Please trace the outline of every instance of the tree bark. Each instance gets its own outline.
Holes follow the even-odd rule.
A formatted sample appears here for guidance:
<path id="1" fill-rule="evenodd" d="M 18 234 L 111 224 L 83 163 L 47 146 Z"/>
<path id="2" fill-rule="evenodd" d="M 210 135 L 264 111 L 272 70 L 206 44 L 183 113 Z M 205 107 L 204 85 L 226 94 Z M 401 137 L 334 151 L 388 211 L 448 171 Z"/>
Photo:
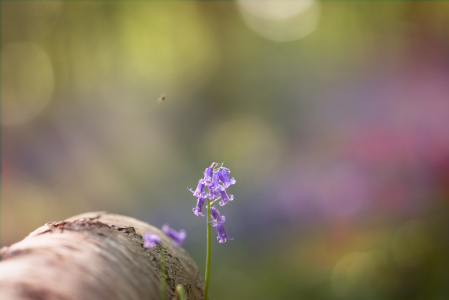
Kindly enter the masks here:
<path id="1" fill-rule="evenodd" d="M 34 231 L 22 241 L 1 249 L 0 275 L 0 300 L 13 299 L 80 299 L 85 300 L 105 299 L 109 300 L 120 299 L 126 300 L 149 299 L 160 299 L 160 251 L 165 251 L 167 278 L 167 299 L 176 299 L 175 289 L 177 284 L 181 284 L 184 288 L 186 299 L 202 299 L 204 282 L 195 263 L 184 249 L 173 247 L 170 240 L 158 229 L 148 224 L 129 217 L 101 212 L 92 212 L 76 216 L 60 222 L 50 222 Z M 144 232 L 157 233 L 162 239 L 161 244 L 151 249 L 144 249 L 142 237 Z"/>

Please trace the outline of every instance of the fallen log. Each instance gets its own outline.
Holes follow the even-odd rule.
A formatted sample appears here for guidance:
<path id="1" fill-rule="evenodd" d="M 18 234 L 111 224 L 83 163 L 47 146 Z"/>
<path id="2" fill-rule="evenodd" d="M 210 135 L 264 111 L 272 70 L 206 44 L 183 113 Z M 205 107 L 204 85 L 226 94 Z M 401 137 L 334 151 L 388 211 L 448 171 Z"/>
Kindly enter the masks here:
<path id="1" fill-rule="evenodd" d="M 182 247 L 173 247 L 170 240 L 157 228 L 134 218 L 102 212 L 93 212 L 79 215 L 60 222 L 50 222 L 34 231 L 21 242 L 1 248 L 0 277 L 0 300 L 13 299 L 65 299 L 69 300 L 76 299 L 88 300 L 103 299 L 111 300 L 118 299 L 128 300 L 153 299 L 160 299 L 160 251 L 165 251 L 167 278 L 167 299 L 176 299 L 175 289 L 178 284 L 182 284 L 187 299 L 202 299 L 204 282 L 195 263 Z M 151 249 L 144 249 L 142 236 L 146 232 L 157 234 L 162 238 L 161 244 Z"/>

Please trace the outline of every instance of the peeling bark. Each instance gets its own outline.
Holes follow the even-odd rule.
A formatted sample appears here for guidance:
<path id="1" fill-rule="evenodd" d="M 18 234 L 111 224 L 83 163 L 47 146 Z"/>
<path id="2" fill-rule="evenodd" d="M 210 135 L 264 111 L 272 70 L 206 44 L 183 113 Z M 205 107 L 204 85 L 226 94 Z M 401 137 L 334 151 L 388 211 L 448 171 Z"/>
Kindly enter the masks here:
<path id="1" fill-rule="evenodd" d="M 195 263 L 184 249 L 172 247 L 170 240 L 158 229 L 148 224 L 129 217 L 101 212 L 94 212 L 76 216 L 60 222 L 50 222 L 34 231 L 22 241 L 1 249 L 0 276 L 0 296 L 1 300 L 14 299 L 84 299 L 121 299 L 125 300 L 142 299 L 160 299 L 160 251 L 165 251 L 167 278 L 167 299 L 176 299 L 175 290 L 177 283 L 184 287 L 186 299 L 202 299 L 204 282 Z M 143 248 L 142 234 L 148 232 L 158 234 L 162 239 L 161 244 L 152 249 Z"/>

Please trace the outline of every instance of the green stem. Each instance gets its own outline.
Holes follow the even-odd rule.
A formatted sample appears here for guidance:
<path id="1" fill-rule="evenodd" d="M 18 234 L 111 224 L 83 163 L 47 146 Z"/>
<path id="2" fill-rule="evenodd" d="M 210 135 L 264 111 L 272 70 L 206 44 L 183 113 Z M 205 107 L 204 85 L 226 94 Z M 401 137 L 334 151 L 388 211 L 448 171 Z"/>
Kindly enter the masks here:
<path id="1" fill-rule="evenodd" d="M 179 296 L 179 299 L 181 300 L 185 300 L 184 291 L 182 285 L 179 284 L 176 286 L 176 290 Z"/>
<path id="2" fill-rule="evenodd" d="M 161 300 L 165 300 L 166 296 L 166 276 L 165 257 L 165 251 L 163 247 L 161 245 L 160 256 L 161 275 L 161 289 L 160 287 L 161 295 Z"/>
<path id="3" fill-rule="evenodd" d="M 210 220 L 210 199 L 207 199 L 207 251 L 206 264 L 205 279 L 204 296 L 204 300 L 208 300 L 208 290 L 209 284 L 210 268 L 211 248 L 211 226 L 209 222 Z"/>

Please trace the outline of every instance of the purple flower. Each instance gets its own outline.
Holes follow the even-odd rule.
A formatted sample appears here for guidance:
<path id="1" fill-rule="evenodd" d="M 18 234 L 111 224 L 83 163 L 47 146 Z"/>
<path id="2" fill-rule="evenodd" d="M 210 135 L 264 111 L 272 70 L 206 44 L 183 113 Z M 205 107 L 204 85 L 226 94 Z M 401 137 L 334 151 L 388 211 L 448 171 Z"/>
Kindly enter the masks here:
<path id="1" fill-rule="evenodd" d="M 197 216 L 202 215 L 200 216 L 204 216 L 203 212 L 202 214 L 202 210 L 204 203 L 204 199 L 203 197 L 199 197 L 197 203 L 196 207 L 194 208 L 193 209 L 194 214 Z"/>
<path id="2" fill-rule="evenodd" d="M 178 232 L 171 228 L 166 224 L 161 228 L 165 235 L 166 234 L 173 242 L 173 246 L 176 247 L 180 246 L 183 242 L 186 237 L 186 233 L 185 230 L 181 230 Z"/>
<path id="3" fill-rule="evenodd" d="M 204 176 L 204 182 L 206 186 L 210 186 L 212 183 L 212 175 L 213 169 L 212 171 L 212 166 L 210 167 L 205 169 Z"/>
<path id="4" fill-rule="evenodd" d="M 211 166 L 205 169 L 204 174 L 204 178 L 199 180 L 197 189 L 194 192 L 191 188 L 190 191 L 198 198 L 196 207 L 192 209 L 196 216 L 204 216 L 202 209 L 206 199 L 214 200 L 207 203 L 213 204 L 216 201 L 220 200 L 219 205 L 223 206 L 234 199 L 234 195 L 227 195 L 226 188 L 236 183 L 235 179 L 229 177 L 230 170 L 214 162 Z M 217 238 L 221 244 L 229 240 L 235 239 L 228 236 L 227 237 L 223 224 L 226 220 L 225 216 L 221 216 L 219 212 L 215 207 L 210 207 L 210 219 L 209 223 L 216 228 L 218 236 Z M 179 246 L 185 238 L 185 231 L 181 230 L 179 233 L 169 228 L 166 224 L 162 228 L 163 232 L 172 239 L 175 246 Z M 208 190 L 204 190 L 207 185 Z"/>
<path id="5" fill-rule="evenodd" d="M 217 232 L 218 236 L 217 235 L 217 240 L 219 240 L 219 243 L 222 243 L 226 242 L 227 239 L 232 240 L 235 238 L 231 238 L 228 236 L 227 235 L 224 228 L 222 224 L 217 224 L 216 227 Z"/>
<path id="6" fill-rule="evenodd" d="M 210 211 L 210 215 L 213 220 L 214 221 L 210 221 L 211 225 L 215 227 L 217 224 L 221 224 L 226 221 L 226 220 L 225 216 L 220 216 L 220 214 L 218 210 L 214 207 L 211 207 Z"/>
<path id="7" fill-rule="evenodd" d="M 219 198 L 220 196 L 219 191 L 214 190 L 212 186 L 210 186 L 209 188 L 208 186 L 209 193 L 207 194 L 207 198 L 208 198 L 212 200 L 216 198 Z"/>
<path id="8" fill-rule="evenodd" d="M 211 187 L 212 189 L 212 190 L 216 191 L 220 191 L 224 189 L 220 184 L 219 181 L 220 181 L 219 179 L 219 175 L 218 173 L 220 172 L 215 172 L 213 176 L 213 180 L 212 184 L 209 189 L 209 191 Z"/>
<path id="9" fill-rule="evenodd" d="M 191 188 L 190 190 L 196 198 L 197 197 L 201 197 L 206 195 L 206 193 L 204 191 L 205 184 L 203 179 L 200 179 L 198 183 L 198 185 L 195 191 L 194 192 Z"/>
<path id="10" fill-rule="evenodd" d="M 233 178 L 231 179 L 227 170 L 227 169 L 222 167 L 221 170 L 222 168 L 221 174 L 220 172 L 221 177 L 220 178 L 223 183 L 225 188 L 227 188 L 231 185 L 236 183 L 236 180 Z"/>
<path id="11" fill-rule="evenodd" d="M 219 202 L 220 207 L 221 206 L 224 206 L 227 202 L 232 201 L 234 198 L 234 196 L 232 195 L 229 197 L 226 192 L 226 190 L 221 190 L 220 193 L 220 195 L 222 199 L 223 200 Z"/>
<path id="12" fill-rule="evenodd" d="M 223 175 L 222 172 L 218 171 L 217 173 L 220 181 L 222 182 L 225 188 L 226 188 L 230 185 L 226 186 L 225 181 L 226 183 L 226 180 Z"/>
<path id="13" fill-rule="evenodd" d="M 147 232 L 145 232 L 143 238 L 144 244 L 144 248 L 153 248 L 156 244 L 160 243 L 161 239 L 158 235 L 154 234 L 151 234 Z"/>

